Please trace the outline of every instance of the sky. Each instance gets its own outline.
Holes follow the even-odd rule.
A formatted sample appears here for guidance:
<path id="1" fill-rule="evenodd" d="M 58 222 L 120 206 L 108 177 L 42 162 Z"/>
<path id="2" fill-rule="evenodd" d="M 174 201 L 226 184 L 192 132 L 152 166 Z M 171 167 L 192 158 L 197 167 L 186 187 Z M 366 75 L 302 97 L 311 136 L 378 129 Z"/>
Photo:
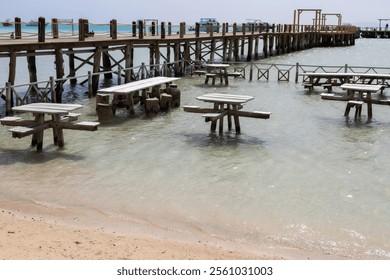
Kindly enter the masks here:
<path id="1" fill-rule="evenodd" d="M 357 0 L 250 0 L 233 1 L 229 0 L 134 0 L 67 0 L 63 1 L 43 0 L 0 0 L 5 2 L 0 11 L 0 21 L 10 18 L 20 17 L 24 23 L 42 16 L 49 22 L 51 18 L 66 19 L 73 18 L 75 22 L 80 18 L 86 18 L 92 23 L 108 23 L 112 19 L 117 19 L 118 23 L 128 23 L 140 19 L 155 19 L 176 24 L 183 22 L 193 24 L 203 17 L 215 17 L 219 22 L 238 23 L 244 22 L 248 19 L 260 19 L 266 22 L 279 24 L 292 24 L 294 20 L 294 11 L 300 9 L 322 9 L 321 13 L 341 14 L 343 23 L 347 23 L 361 27 L 378 26 L 378 19 L 390 19 L 390 12 L 387 0 L 373 0 L 369 1 Z M 306 11 L 300 14 L 300 24 L 311 24 L 316 12 Z M 328 15 L 326 24 L 337 24 L 337 16 Z"/>

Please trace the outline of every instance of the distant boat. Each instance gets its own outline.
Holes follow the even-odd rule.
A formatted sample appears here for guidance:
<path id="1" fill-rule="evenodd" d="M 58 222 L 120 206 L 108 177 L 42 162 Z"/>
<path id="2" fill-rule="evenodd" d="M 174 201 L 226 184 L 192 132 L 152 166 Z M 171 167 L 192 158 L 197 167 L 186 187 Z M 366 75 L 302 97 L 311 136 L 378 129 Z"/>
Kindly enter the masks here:
<path id="1" fill-rule="evenodd" d="M 32 20 L 25 25 L 27 26 L 38 26 L 38 21 L 34 20 Z M 49 25 L 47 24 L 49 23 L 45 23 L 45 26 Z"/>
<path id="2" fill-rule="evenodd" d="M 251 25 L 254 24 L 256 26 L 261 26 L 264 31 L 266 31 L 267 27 L 269 30 L 270 26 L 267 22 L 264 22 L 258 19 L 248 19 L 246 20 L 245 31 L 250 31 L 251 29 Z M 242 32 L 242 25 L 237 25 L 237 30 L 238 32 Z"/>
<path id="3" fill-rule="evenodd" d="M 10 19 L 6 19 L 3 23 L 2 21 L 3 26 L 12 26 L 13 24 Z"/>
<path id="4" fill-rule="evenodd" d="M 214 25 L 213 26 L 212 30 L 214 31 L 212 32 L 217 32 L 218 30 L 218 21 L 214 18 L 201 18 L 199 22 L 200 26 L 199 31 L 202 32 L 209 32 L 210 30 L 210 24 Z M 189 27 L 188 30 L 191 31 L 195 31 L 195 27 Z"/>

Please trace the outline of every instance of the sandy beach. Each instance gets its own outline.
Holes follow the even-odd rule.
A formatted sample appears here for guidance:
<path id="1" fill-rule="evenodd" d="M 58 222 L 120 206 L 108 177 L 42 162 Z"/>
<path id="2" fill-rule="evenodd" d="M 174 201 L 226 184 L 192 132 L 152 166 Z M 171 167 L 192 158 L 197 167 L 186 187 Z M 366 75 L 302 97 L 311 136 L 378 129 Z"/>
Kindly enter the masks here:
<path id="1" fill-rule="evenodd" d="M 31 216 L 22 214 L 16 211 L 0 209 L 0 259 L 7 260 L 124 260 L 148 260 L 181 259 L 185 260 L 198 259 L 248 259 L 275 259 L 266 255 L 256 255 L 236 250 L 232 250 L 203 243 L 195 244 L 186 244 L 164 240 L 152 239 L 144 239 L 138 237 L 105 232 L 101 230 L 83 229 L 76 229 L 46 221 L 42 218 L 35 218 Z"/>

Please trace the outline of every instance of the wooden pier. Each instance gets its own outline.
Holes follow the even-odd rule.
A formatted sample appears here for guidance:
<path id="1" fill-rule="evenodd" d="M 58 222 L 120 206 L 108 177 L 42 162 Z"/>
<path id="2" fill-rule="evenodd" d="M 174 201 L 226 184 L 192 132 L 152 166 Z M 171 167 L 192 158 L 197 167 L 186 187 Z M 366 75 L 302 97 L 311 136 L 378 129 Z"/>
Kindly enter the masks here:
<path id="1" fill-rule="evenodd" d="M 117 20 L 112 19 L 109 24 L 109 33 L 101 33 L 90 31 L 88 19 L 80 19 L 78 23 L 78 34 L 62 34 L 58 29 L 59 19 L 52 19 L 49 26 L 44 18 L 39 18 L 37 32 L 34 36 L 26 35 L 22 28 L 23 24 L 20 18 L 15 18 L 14 25 L 14 32 L 8 37 L 0 36 L 0 62 L 6 60 L 9 65 L 8 77 L 3 77 L 10 85 L 14 85 L 17 66 L 17 57 L 26 57 L 29 75 L 29 83 L 37 82 L 37 70 L 36 57 L 41 56 L 52 56 L 54 61 L 56 102 L 61 102 L 62 88 L 61 79 L 73 77 L 85 66 L 92 67 L 92 73 L 101 73 L 106 78 L 112 77 L 112 69 L 122 65 L 124 71 L 117 74 L 127 82 L 136 79 L 135 74 L 131 69 L 134 65 L 134 49 L 139 48 L 149 49 L 149 65 L 160 65 L 164 63 L 173 66 L 175 77 L 184 75 L 183 65 L 180 61 L 191 64 L 196 68 L 206 61 L 251 61 L 264 57 L 292 52 L 320 46 L 344 46 L 355 45 L 355 27 L 349 26 L 313 26 L 293 24 L 289 25 L 273 24 L 268 26 L 251 24 L 249 31 L 243 23 L 239 33 L 236 22 L 232 25 L 226 23 L 218 24 L 216 32 L 211 27 L 209 32 L 200 32 L 200 25 L 196 23 L 194 32 L 188 32 L 186 23 L 180 23 L 177 32 L 172 32 L 173 28 L 171 23 L 162 22 L 157 26 L 155 20 L 146 28 L 143 21 L 131 22 L 131 32 L 119 32 Z M 99 82 L 99 75 L 93 75 L 92 92 L 96 94 Z M 115 51 L 120 51 L 123 55 L 122 59 L 115 59 L 111 53 Z M 70 79 L 71 83 L 77 83 L 76 79 Z M 159 71 L 151 66 L 150 71 Z M 87 54 L 88 58 L 82 58 L 82 54 Z M 69 69 L 69 73 L 65 73 L 65 68 Z M 70 64 L 65 67 L 65 60 Z M 258 49 L 262 42 L 262 50 Z"/>

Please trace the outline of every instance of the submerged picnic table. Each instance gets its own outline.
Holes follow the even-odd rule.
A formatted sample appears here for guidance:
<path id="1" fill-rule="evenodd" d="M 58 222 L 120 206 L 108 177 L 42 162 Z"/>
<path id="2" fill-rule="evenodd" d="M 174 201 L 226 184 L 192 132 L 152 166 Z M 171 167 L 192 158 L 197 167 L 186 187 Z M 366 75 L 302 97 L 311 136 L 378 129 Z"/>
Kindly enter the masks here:
<path id="1" fill-rule="evenodd" d="M 141 99 L 146 100 L 147 96 L 147 90 L 150 88 L 156 88 L 159 95 L 159 87 L 164 84 L 168 87 L 172 82 L 180 79 L 181 78 L 169 77 L 154 77 L 131 82 L 124 84 L 98 90 L 97 94 L 101 96 L 108 95 L 113 95 L 112 102 L 111 102 L 113 113 L 115 114 L 116 107 L 119 103 L 123 104 L 127 106 L 130 114 L 133 115 L 134 113 L 134 95 L 139 93 L 139 91 L 142 91 Z M 120 99 L 122 95 L 125 99 Z"/>
<path id="2" fill-rule="evenodd" d="M 372 104 L 386 105 L 390 105 L 390 100 L 386 99 L 372 98 L 372 94 L 383 90 L 383 85 L 373 84 L 363 84 L 347 83 L 340 86 L 340 88 L 346 90 L 346 94 L 342 95 L 331 94 L 325 93 L 321 94 L 321 98 L 327 100 L 343 101 L 347 101 L 346 109 L 344 115 L 348 116 L 351 108 L 355 106 L 355 118 L 361 115 L 361 109 L 363 104 L 366 103 L 368 111 L 368 117 L 372 119 Z"/>
<path id="3" fill-rule="evenodd" d="M 53 129 L 53 134 L 54 144 L 62 148 L 65 145 L 63 133 L 63 129 L 85 130 L 92 131 L 98 130 L 99 122 L 85 122 L 73 123 L 81 115 L 79 114 L 72 113 L 72 111 L 82 108 L 82 105 L 76 104 L 41 103 L 33 103 L 31 104 L 17 106 L 12 108 L 13 112 L 26 113 L 32 113 L 35 119 L 23 119 L 18 116 L 3 117 L 0 121 L 1 124 L 7 126 L 13 126 L 8 130 L 12 132 L 12 137 L 17 138 L 21 138 L 32 135 L 32 139 L 31 146 L 36 148 L 38 151 L 42 150 L 44 130 L 51 128 Z M 51 117 L 49 120 L 45 120 L 45 115 L 49 115 Z"/>
<path id="4" fill-rule="evenodd" d="M 389 86 L 387 81 L 390 80 L 390 74 L 382 73 L 356 73 L 334 72 L 305 72 L 298 75 L 304 77 L 303 87 L 312 90 L 314 86 L 322 86 L 330 92 L 333 86 L 339 86 L 343 84 L 349 83 L 368 84 L 377 84 L 382 85 L 382 89 Z"/>
<path id="5" fill-rule="evenodd" d="M 239 95 L 213 93 L 200 96 L 199 95 L 196 99 L 209 103 L 213 103 L 213 108 L 202 108 L 199 106 L 183 106 L 184 111 L 194 113 L 203 113 L 202 117 L 204 117 L 206 122 L 211 122 L 211 131 L 216 131 L 217 122 L 219 119 L 219 133 L 223 133 L 223 120 L 225 116 L 227 116 L 228 122 L 228 129 L 231 130 L 232 124 L 231 118 L 234 117 L 235 128 L 236 134 L 241 132 L 239 118 L 240 116 L 245 117 L 268 119 L 271 114 L 270 112 L 252 111 L 253 112 L 245 111 L 241 111 L 243 105 L 249 101 L 255 98 L 251 96 Z"/>

